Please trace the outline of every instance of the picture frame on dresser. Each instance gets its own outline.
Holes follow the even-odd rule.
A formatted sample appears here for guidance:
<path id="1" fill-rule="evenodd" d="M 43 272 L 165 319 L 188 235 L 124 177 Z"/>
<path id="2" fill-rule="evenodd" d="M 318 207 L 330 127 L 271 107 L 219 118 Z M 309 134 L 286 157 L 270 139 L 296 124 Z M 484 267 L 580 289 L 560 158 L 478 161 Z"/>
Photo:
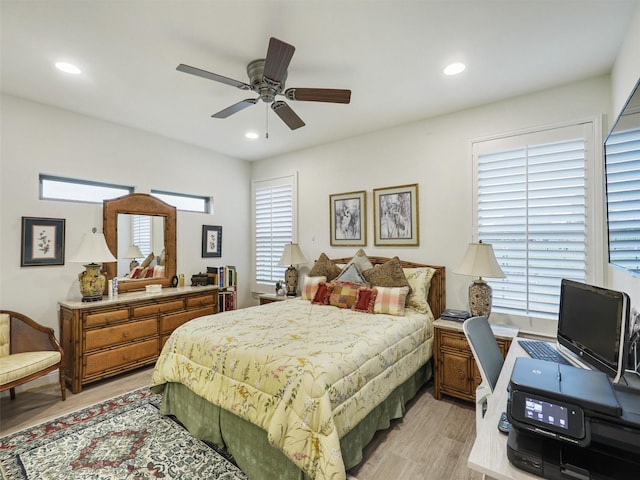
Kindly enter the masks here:
<path id="1" fill-rule="evenodd" d="M 222 233 L 222 226 L 217 226 L 203 225 L 202 230 L 202 257 L 221 257 Z"/>
<path id="2" fill-rule="evenodd" d="M 21 267 L 40 266 L 64 265 L 65 237 L 65 219 L 32 217 L 22 217 L 21 263 Z"/>
<path id="3" fill-rule="evenodd" d="M 366 191 L 355 191 L 344 193 L 330 195 L 330 244 L 333 246 L 366 246 L 367 242 L 367 237 L 366 218 L 367 214 L 366 207 Z"/>
<path id="4" fill-rule="evenodd" d="M 391 187 L 373 189 L 374 219 L 374 245 L 379 246 L 419 246 L 418 183 Z"/>

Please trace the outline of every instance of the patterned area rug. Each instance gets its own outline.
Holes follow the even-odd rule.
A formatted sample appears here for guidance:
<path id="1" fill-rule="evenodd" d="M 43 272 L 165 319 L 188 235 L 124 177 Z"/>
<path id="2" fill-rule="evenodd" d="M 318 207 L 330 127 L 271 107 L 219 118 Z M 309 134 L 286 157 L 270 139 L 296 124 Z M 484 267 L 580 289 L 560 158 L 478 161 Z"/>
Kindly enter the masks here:
<path id="1" fill-rule="evenodd" d="M 152 393 L 148 388 L 144 388 L 19 432 L 0 438 L 0 464 L 3 470 L 3 478 L 10 480 L 43 480 L 84 479 L 99 480 L 191 479 L 244 480 L 248 479 L 232 462 L 232 458 L 223 456 L 227 452 L 218 452 L 206 443 L 192 437 L 178 422 L 159 414 L 160 396 Z"/>

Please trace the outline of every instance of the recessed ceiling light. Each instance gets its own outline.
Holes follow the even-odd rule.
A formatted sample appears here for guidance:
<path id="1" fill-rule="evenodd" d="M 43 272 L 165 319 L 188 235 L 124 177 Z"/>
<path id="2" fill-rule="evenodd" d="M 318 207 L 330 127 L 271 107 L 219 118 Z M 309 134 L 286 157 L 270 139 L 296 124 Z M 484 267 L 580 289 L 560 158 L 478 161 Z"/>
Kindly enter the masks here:
<path id="1" fill-rule="evenodd" d="M 462 63 L 458 62 L 456 62 L 448 65 L 444 68 L 443 72 L 444 74 L 449 76 L 456 75 L 462 72 L 466 69 L 466 65 Z"/>
<path id="2" fill-rule="evenodd" d="M 66 73 L 76 75 L 82 73 L 81 71 L 77 66 L 67 62 L 56 62 L 55 66 L 60 70 Z"/>
<path id="3" fill-rule="evenodd" d="M 251 139 L 256 139 L 259 137 L 258 133 L 254 132 L 247 132 L 245 135 L 246 138 Z"/>

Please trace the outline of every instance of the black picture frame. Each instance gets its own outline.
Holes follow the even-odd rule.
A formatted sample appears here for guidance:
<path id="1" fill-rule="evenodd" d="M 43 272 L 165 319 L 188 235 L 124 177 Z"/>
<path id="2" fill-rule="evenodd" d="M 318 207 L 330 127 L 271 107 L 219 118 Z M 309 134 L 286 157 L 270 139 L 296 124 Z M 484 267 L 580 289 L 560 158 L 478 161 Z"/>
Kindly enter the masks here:
<path id="1" fill-rule="evenodd" d="M 202 230 L 202 257 L 221 257 L 222 235 L 222 226 L 217 226 L 203 225 Z"/>
<path id="2" fill-rule="evenodd" d="M 33 217 L 22 217 L 21 267 L 64 265 L 65 239 L 65 219 Z"/>

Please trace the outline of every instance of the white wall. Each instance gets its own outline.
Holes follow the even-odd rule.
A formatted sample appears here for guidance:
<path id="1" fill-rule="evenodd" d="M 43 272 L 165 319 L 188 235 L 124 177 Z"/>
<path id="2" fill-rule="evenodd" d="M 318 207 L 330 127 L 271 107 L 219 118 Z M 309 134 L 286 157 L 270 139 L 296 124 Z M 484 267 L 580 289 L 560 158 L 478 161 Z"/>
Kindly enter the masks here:
<path id="1" fill-rule="evenodd" d="M 395 128 L 253 163 L 253 179 L 267 178 L 299 171 L 300 220 L 298 240 L 310 266 L 322 251 L 331 257 L 349 256 L 358 249 L 353 247 L 331 248 L 329 240 L 329 194 L 366 190 L 368 201 L 367 225 L 369 242 L 365 250 L 370 255 L 393 256 L 420 262 L 447 266 L 447 306 L 454 308 L 467 308 L 469 278 L 453 273 L 472 238 L 472 182 L 471 139 L 543 125 L 598 116 L 610 111 L 610 84 L 608 75 L 585 81 Z M 373 230 L 372 189 L 400 185 L 419 183 L 420 247 L 374 247 Z M 556 323 L 508 319 L 492 313 L 492 321 L 518 324 L 524 329 L 554 333 Z"/>
<path id="2" fill-rule="evenodd" d="M 40 173 L 134 186 L 138 192 L 147 193 L 153 188 L 168 191 L 214 197 L 214 214 L 210 215 L 178 211 L 177 219 L 177 271 L 186 275 L 188 285 L 191 274 L 206 270 L 206 266 L 228 264 L 237 265 L 241 285 L 238 305 L 244 306 L 250 301 L 248 288 L 242 282 L 249 274 L 249 260 L 250 166 L 248 162 L 230 158 L 166 138 L 10 96 L 3 95 L 1 99 L 2 135 L 0 175 L 0 308 L 19 311 L 54 329 L 58 337 L 57 302 L 62 299 L 80 299 L 77 276 L 84 266 L 66 261 L 64 266 L 20 267 L 21 216 L 66 218 L 66 258 L 78 247 L 82 235 L 95 226 L 102 232 L 102 205 L 40 200 L 38 178 Z M 222 258 L 201 258 L 201 237 L 202 225 L 223 225 Z"/>
<path id="3" fill-rule="evenodd" d="M 640 78 L 640 35 L 640 5 L 636 10 L 623 45 L 618 55 L 611 75 L 612 105 L 611 123 L 615 121 L 636 84 Z M 633 305 L 640 308 L 640 279 L 614 267 L 610 267 L 608 272 L 610 288 L 624 291 L 630 295 Z"/>

